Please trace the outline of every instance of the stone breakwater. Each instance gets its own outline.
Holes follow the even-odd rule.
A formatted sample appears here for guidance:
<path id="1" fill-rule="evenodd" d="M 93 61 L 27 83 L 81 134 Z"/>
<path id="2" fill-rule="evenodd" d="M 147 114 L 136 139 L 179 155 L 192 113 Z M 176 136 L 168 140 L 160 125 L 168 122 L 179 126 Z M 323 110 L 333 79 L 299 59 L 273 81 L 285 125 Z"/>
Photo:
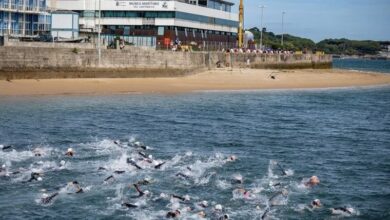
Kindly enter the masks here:
<path id="1" fill-rule="evenodd" d="M 182 76 L 210 69 L 221 67 L 246 68 L 280 68 L 284 69 L 295 68 L 330 68 L 332 64 L 332 60 L 331 56 L 325 55 L 295 55 L 273 54 L 232 54 L 220 52 L 182 52 L 162 51 L 138 48 L 134 48 L 123 50 L 102 50 L 101 66 L 98 61 L 97 51 L 93 49 L 63 48 L 43 48 L 21 47 L 0 47 L 0 79 L 25 79 L 66 78 L 119 78 L 142 77 L 165 77 Z"/>

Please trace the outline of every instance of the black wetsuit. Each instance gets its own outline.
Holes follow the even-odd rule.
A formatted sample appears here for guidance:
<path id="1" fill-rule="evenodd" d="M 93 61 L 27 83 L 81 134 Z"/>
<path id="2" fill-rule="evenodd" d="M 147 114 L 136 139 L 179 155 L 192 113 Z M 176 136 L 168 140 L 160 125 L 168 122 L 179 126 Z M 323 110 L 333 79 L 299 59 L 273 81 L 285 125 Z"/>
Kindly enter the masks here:
<path id="1" fill-rule="evenodd" d="M 177 175 L 176 173 L 176 176 L 185 178 L 186 179 L 190 179 L 190 176 L 187 175 L 182 173 L 178 173 Z"/>
<path id="2" fill-rule="evenodd" d="M 264 220 L 267 216 L 270 210 L 271 209 L 267 208 L 261 217 L 262 220 Z"/>
<path id="3" fill-rule="evenodd" d="M 346 207 L 339 207 L 335 208 L 332 209 L 336 210 L 339 210 L 345 212 L 349 214 L 352 214 L 351 210 L 350 212 Z"/>
<path id="4" fill-rule="evenodd" d="M 5 147 L 4 145 L 2 149 L 3 151 L 8 150 L 12 148 L 12 145 L 6 145 Z"/>
<path id="5" fill-rule="evenodd" d="M 139 188 L 138 184 L 133 184 L 133 186 L 134 186 L 136 190 L 139 194 L 138 196 L 132 196 L 132 198 L 139 198 L 145 195 L 145 193 Z"/>
<path id="6" fill-rule="evenodd" d="M 154 167 L 155 169 L 159 169 L 167 162 L 163 162 L 159 164 Z"/>
<path id="7" fill-rule="evenodd" d="M 55 197 L 59 195 L 59 193 L 57 192 L 45 198 L 43 198 L 41 199 L 41 203 L 46 204 L 50 203 Z"/>
<path id="8" fill-rule="evenodd" d="M 129 203 L 122 203 L 122 206 L 129 208 L 136 208 L 139 206 Z"/>
<path id="9" fill-rule="evenodd" d="M 114 176 L 112 175 L 108 177 L 103 181 L 106 182 L 110 180 L 115 180 Z"/>
<path id="10" fill-rule="evenodd" d="M 31 182 L 35 180 L 36 181 L 38 181 L 38 177 L 40 176 L 40 173 L 33 172 L 32 174 L 31 172 L 31 176 L 30 179 L 26 182 Z"/>
<path id="11" fill-rule="evenodd" d="M 136 162 L 129 158 L 127 159 L 127 163 L 132 165 L 138 169 L 143 169 L 137 164 L 136 163 Z"/>

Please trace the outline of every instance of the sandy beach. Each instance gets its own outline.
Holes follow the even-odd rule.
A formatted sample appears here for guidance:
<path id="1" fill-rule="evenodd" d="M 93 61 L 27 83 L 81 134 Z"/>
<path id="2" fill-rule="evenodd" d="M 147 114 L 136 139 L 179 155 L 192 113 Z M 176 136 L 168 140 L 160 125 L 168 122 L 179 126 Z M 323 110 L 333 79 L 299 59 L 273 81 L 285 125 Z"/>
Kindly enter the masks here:
<path id="1" fill-rule="evenodd" d="M 390 74 L 368 73 L 340 70 L 270 70 L 248 69 L 236 69 L 232 71 L 225 69 L 218 69 L 184 77 L 160 78 L 134 78 L 110 79 L 104 78 L 82 79 L 47 79 L 41 80 L 37 79 L 4 81 L 0 81 L 0 96 L 41 95 L 104 94 L 135 93 L 180 93 L 209 90 L 246 90 L 269 89 L 288 89 L 311 88 L 323 88 L 346 87 L 361 86 L 390 85 Z"/>

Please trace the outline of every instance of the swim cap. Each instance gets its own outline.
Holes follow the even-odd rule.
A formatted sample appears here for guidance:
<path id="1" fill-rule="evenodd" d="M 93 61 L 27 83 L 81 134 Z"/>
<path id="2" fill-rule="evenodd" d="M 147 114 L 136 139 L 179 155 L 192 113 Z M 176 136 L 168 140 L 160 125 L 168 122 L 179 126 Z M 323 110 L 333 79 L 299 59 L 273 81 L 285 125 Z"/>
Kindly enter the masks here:
<path id="1" fill-rule="evenodd" d="M 222 205 L 218 204 L 215 206 L 215 210 L 217 210 L 221 211 L 222 209 Z"/>
<path id="2" fill-rule="evenodd" d="M 72 148 L 68 148 L 67 152 L 73 152 L 73 149 Z"/>
<path id="3" fill-rule="evenodd" d="M 201 202 L 201 205 L 205 207 L 209 206 L 208 205 L 208 202 L 204 200 L 204 201 Z"/>
<path id="4" fill-rule="evenodd" d="M 42 181 L 43 179 L 40 177 L 37 178 L 38 181 Z"/>

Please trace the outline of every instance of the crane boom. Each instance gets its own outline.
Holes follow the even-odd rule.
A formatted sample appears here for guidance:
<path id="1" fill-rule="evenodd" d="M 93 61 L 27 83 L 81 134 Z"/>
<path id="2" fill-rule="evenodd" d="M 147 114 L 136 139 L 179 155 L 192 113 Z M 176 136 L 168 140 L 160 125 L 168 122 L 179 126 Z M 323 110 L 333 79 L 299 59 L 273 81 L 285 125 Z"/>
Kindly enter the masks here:
<path id="1" fill-rule="evenodd" d="M 243 0 L 240 0 L 239 11 L 239 19 L 238 36 L 238 47 L 241 48 L 243 47 L 244 41 L 244 7 Z"/>

